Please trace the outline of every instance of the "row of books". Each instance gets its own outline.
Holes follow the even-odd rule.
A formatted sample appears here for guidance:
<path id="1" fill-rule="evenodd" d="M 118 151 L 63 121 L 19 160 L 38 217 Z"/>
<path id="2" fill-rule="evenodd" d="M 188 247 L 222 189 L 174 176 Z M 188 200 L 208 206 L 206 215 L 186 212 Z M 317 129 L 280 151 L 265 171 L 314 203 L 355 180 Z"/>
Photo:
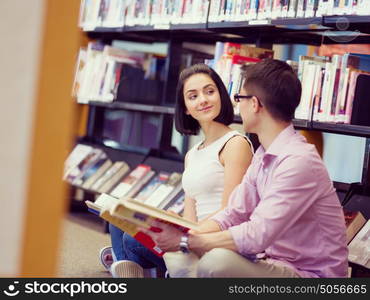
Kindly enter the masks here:
<path id="1" fill-rule="evenodd" d="M 85 31 L 91 31 L 98 27 L 117 28 L 125 26 L 148 25 L 160 26 L 172 24 L 206 23 L 209 5 L 210 0 L 138 0 L 134 1 L 116 0 L 81 0 L 80 14 L 79 21 L 79 26 Z"/>
<path id="2" fill-rule="evenodd" d="M 208 20 L 210 22 L 237 21 L 266 20 L 281 18 L 301 18 L 320 17 L 326 15 L 368 15 L 370 2 L 367 0 L 317 0 L 212 0 L 211 2 Z"/>
<path id="3" fill-rule="evenodd" d="M 298 76 L 302 83 L 302 92 L 301 101 L 295 113 L 295 118 L 300 119 L 324 122 L 330 122 L 361 125 L 370 125 L 370 119 L 365 115 L 363 110 L 370 104 L 367 95 L 370 82 L 370 55 L 366 55 L 353 53 L 347 53 L 343 55 L 334 55 L 330 58 L 328 57 L 319 57 L 301 56 L 298 63 Z"/>
<path id="4" fill-rule="evenodd" d="M 164 73 L 165 57 L 159 54 L 134 51 L 129 51 L 123 48 L 116 46 L 104 45 L 98 42 L 89 42 L 87 48 L 81 48 L 76 63 L 75 76 L 72 95 L 78 102 L 84 104 L 90 101 L 100 101 L 109 103 L 116 99 L 119 93 L 123 98 L 136 99 L 146 99 L 150 102 L 155 103 L 161 96 L 160 82 L 164 81 Z"/>
<path id="5" fill-rule="evenodd" d="M 242 85 L 241 68 L 244 65 L 253 64 L 267 58 L 273 58 L 274 52 L 273 50 L 250 46 L 250 45 L 227 42 L 226 43 L 220 42 L 216 42 L 214 59 L 205 61 L 205 63 L 215 70 L 221 78 L 229 94 L 234 107 L 235 114 L 239 114 L 239 109 L 237 103 L 234 102 L 233 98 L 234 94 L 239 93 Z"/>
<path id="6" fill-rule="evenodd" d="M 235 21 L 267 20 L 281 18 L 298 18 L 319 17 L 325 15 L 369 15 L 370 0 L 211 0 L 137 0 L 133 1 L 117 0 L 81 0 L 79 26 L 86 31 L 91 31 L 98 27 L 103 27 L 114 28 L 126 26 L 147 25 L 152 25 L 167 29 L 169 24 L 187 24 L 212 22 Z M 209 15 L 207 19 L 208 11 Z"/>
<path id="7" fill-rule="evenodd" d="M 347 53 L 343 55 L 333 55 L 332 57 L 300 56 L 299 61 L 287 61 L 296 72 L 302 84 L 302 91 L 300 103 L 295 112 L 295 119 L 314 121 L 370 126 L 370 119 L 366 113 L 370 107 L 370 101 L 367 101 L 368 86 L 370 85 L 370 55 L 351 53 Z M 219 74 L 225 85 L 232 100 L 235 114 L 239 114 L 238 104 L 233 102 L 233 95 L 239 93 L 242 85 L 241 78 L 241 69 L 243 65 L 253 64 L 265 58 L 273 58 L 274 52 L 269 49 L 265 49 L 241 44 L 216 42 L 214 59 L 204 61 Z"/>
<path id="8" fill-rule="evenodd" d="M 64 180 L 77 187 L 100 194 L 103 193 L 108 194 L 116 198 L 128 197 L 151 206 L 166 210 L 170 209 L 178 213 L 182 213 L 184 196 L 181 181 L 181 174 L 176 172 L 171 173 L 163 171 L 156 172 L 148 165 L 144 163 L 140 164 L 131 170 L 128 164 L 124 160 L 112 162 L 103 150 L 98 148 L 83 144 L 77 144 L 65 161 Z"/>

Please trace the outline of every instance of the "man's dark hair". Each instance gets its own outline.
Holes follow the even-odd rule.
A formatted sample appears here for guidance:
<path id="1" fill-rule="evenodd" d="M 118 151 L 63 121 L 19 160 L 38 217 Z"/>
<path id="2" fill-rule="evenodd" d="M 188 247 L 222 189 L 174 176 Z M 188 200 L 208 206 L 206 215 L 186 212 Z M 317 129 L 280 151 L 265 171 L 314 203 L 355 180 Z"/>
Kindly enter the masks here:
<path id="1" fill-rule="evenodd" d="M 183 90 L 185 81 L 193 75 L 201 73 L 208 75 L 212 79 L 216 86 L 218 90 L 220 95 L 221 105 L 221 109 L 219 115 L 213 120 L 223 124 L 228 125 L 232 123 L 234 117 L 234 113 L 232 104 L 230 98 L 226 89 L 220 77 L 213 69 L 208 66 L 204 64 L 196 64 L 183 70 L 180 74 L 177 86 L 176 96 L 175 117 L 175 124 L 176 130 L 182 134 L 189 135 L 194 135 L 198 134 L 200 127 L 199 123 L 191 116 L 186 114 L 186 109 L 185 102 L 183 94 Z"/>
<path id="2" fill-rule="evenodd" d="M 244 88 L 248 93 L 248 94 L 257 96 L 263 105 L 275 119 L 290 122 L 294 117 L 295 110 L 299 104 L 301 95 L 301 83 L 291 67 L 285 62 L 273 59 L 265 59 L 262 61 L 253 65 L 243 66 Z"/>

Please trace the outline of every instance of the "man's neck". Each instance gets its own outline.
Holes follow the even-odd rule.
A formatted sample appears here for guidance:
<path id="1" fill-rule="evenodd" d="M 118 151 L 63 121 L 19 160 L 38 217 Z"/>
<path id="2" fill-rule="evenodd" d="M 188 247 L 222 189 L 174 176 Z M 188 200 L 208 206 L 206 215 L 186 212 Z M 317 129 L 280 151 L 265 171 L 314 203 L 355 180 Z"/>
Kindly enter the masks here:
<path id="1" fill-rule="evenodd" d="M 261 125 L 257 133 L 258 137 L 260 143 L 266 151 L 280 133 L 285 129 L 292 123 L 290 122 L 278 121 L 271 119 L 266 119 Z"/>

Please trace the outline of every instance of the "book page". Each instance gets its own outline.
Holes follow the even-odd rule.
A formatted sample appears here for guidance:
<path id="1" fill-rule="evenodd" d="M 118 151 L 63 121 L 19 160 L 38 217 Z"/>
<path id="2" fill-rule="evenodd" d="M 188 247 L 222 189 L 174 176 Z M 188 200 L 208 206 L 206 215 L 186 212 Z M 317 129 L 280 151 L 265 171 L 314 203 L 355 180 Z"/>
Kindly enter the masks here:
<path id="1" fill-rule="evenodd" d="M 366 267 L 366 268 L 370 268 L 370 221 L 368 220 L 367 222 L 351 242 L 348 247 L 349 251 L 349 255 L 348 258 L 351 262 L 359 264 Z"/>

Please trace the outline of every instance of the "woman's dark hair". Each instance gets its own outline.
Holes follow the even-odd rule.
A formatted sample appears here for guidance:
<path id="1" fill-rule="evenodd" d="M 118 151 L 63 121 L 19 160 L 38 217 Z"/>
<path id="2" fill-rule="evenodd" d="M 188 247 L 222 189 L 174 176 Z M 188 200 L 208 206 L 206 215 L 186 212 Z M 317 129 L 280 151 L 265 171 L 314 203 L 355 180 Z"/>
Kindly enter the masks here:
<path id="1" fill-rule="evenodd" d="M 219 92 L 221 101 L 221 109 L 219 115 L 213 120 L 223 124 L 228 125 L 232 123 L 234 117 L 234 113 L 232 104 L 230 98 L 226 89 L 220 77 L 213 69 L 208 66 L 204 64 L 196 64 L 183 70 L 180 74 L 177 86 L 176 95 L 175 118 L 175 124 L 176 130 L 182 134 L 189 135 L 194 135 L 198 134 L 200 127 L 199 123 L 191 116 L 186 114 L 186 108 L 183 93 L 184 84 L 187 79 L 193 75 L 201 73 L 208 75 L 212 79 L 216 86 Z"/>
<path id="2" fill-rule="evenodd" d="M 243 66 L 243 71 L 242 75 L 245 79 L 243 87 L 248 93 L 248 94 L 257 96 L 262 103 L 274 118 L 283 121 L 289 122 L 293 119 L 295 110 L 300 102 L 301 92 L 301 83 L 291 67 L 285 62 L 273 59 L 264 59 L 263 61 L 253 65 Z"/>

